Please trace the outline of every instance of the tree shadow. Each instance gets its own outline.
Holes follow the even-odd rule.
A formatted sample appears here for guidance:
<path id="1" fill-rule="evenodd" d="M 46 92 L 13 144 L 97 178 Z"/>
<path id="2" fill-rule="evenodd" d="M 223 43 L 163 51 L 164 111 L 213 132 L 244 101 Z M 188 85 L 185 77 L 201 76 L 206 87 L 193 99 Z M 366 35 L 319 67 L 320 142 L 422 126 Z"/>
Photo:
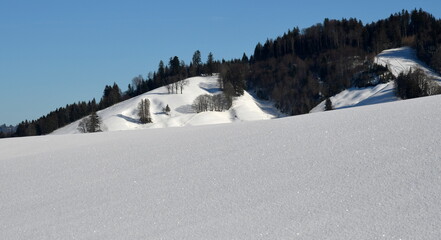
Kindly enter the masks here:
<path id="1" fill-rule="evenodd" d="M 138 124 L 142 123 L 137 119 L 136 119 L 120 114 L 118 114 L 117 117 L 119 117 L 127 121 L 133 123 Z"/>
<path id="2" fill-rule="evenodd" d="M 148 95 L 170 95 L 170 93 L 148 93 Z"/>
<path id="3" fill-rule="evenodd" d="M 388 90 L 384 90 L 380 91 L 381 95 L 377 96 L 371 97 L 360 102 L 353 106 L 361 106 L 377 104 L 381 103 L 385 103 L 389 102 L 396 101 L 395 89 L 386 89 Z"/>
<path id="4" fill-rule="evenodd" d="M 183 105 L 175 109 L 176 112 L 187 114 L 185 113 L 195 113 L 195 112 L 190 104 L 185 104 L 187 105 Z"/>
<path id="5" fill-rule="evenodd" d="M 221 90 L 218 85 L 217 83 L 203 83 L 203 82 L 199 84 L 199 87 L 204 90 L 208 92 L 213 94 L 221 91 Z"/>
<path id="6" fill-rule="evenodd" d="M 407 56 L 410 56 L 415 55 L 415 51 L 412 49 L 407 47 L 403 47 L 402 49 L 396 50 L 390 51 L 392 50 L 387 50 L 377 55 L 380 57 L 393 58 L 407 58 Z"/>

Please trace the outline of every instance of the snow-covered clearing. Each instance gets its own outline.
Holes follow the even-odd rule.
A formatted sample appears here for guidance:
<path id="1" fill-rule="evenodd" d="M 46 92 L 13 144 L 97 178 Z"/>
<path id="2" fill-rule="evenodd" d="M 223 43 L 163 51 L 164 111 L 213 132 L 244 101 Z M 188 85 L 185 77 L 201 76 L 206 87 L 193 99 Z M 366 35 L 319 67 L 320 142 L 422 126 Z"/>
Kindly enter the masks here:
<path id="1" fill-rule="evenodd" d="M 437 74 L 425 64 L 418 59 L 416 55 L 416 51 L 409 47 L 398 48 L 394 49 L 386 50 L 381 53 L 375 58 L 375 62 L 380 65 L 387 67 L 391 73 L 395 76 L 397 76 L 401 73 L 406 73 L 411 70 L 422 69 L 426 74 L 430 78 L 437 81 L 441 81 L 441 77 Z"/>
<path id="2" fill-rule="evenodd" d="M 347 89 L 336 95 L 330 98 L 333 104 L 334 109 L 338 109 L 350 107 L 362 106 L 395 101 L 400 100 L 395 96 L 394 89 L 395 89 L 394 82 L 392 82 L 377 85 L 372 87 L 360 88 L 353 88 Z M 419 60 L 414 49 L 407 47 L 402 47 L 383 51 L 375 57 L 375 63 L 387 67 L 392 74 L 396 77 L 402 72 L 407 73 L 409 70 L 422 69 L 426 74 L 430 78 L 441 83 L 441 77 Z M 311 113 L 324 111 L 325 107 L 325 101 L 323 101 L 310 111 Z"/>
<path id="3" fill-rule="evenodd" d="M 240 97 L 234 99 L 233 106 L 228 111 L 220 112 L 205 112 L 197 114 L 193 110 L 191 106 L 193 102 L 199 95 L 206 94 L 217 94 L 221 91 L 217 82 L 218 76 L 211 77 L 195 77 L 187 79 L 188 83 L 183 90 L 183 94 L 173 94 L 169 94 L 166 87 L 159 88 L 117 104 L 98 112 L 103 121 L 102 127 L 104 131 L 113 131 L 139 129 L 189 126 L 249 121 L 269 119 L 282 116 L 269 101 L 261 101 L 256 99 L 246 92 Z M 149 124 L 140 124 L 139 120 L 137 107 L 140 100 L 146 98 L 150 99 L 151 104 L 150 109 L 153 123 Z M 77 130 L 79 121 L 57 130 L 52 134 L 70 134 L 80 132 Z M 168 104 L 171 109 L 170 115 L 165 114 L 163 110 Z"/>
<path id="4" fill-rule="evenodd" d="M 0 239 L 438 239 L 441 234 L 441 126 L 441 95 L 411 100 L 270 120 L 179 128 L 170 128 L 69 135 L 61 135 L 0 140 Z"/>

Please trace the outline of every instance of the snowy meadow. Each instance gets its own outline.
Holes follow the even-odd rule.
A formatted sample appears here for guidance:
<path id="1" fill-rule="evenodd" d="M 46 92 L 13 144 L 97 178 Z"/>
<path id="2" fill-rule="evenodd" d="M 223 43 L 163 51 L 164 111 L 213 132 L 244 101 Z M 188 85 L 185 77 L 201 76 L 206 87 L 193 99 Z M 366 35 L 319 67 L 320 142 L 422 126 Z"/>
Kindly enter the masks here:
<path id="1" fill-rule="evenodd" d="M 175 128 L 149 129 L 88 134 L 58 135 L 0 140 L 0 238 L 5 239 L 324 239 L 438 239 L 441 234 L 441 137 L 441 120 L 440 95 L 410 100 L 262 121 Z"/>

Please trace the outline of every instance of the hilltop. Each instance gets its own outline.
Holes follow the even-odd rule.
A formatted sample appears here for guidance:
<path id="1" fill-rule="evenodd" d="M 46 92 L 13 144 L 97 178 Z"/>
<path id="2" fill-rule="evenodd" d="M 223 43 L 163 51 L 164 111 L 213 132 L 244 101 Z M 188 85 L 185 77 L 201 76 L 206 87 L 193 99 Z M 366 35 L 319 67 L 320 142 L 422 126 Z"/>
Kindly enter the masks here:
<path id="1" fill-rule="evenodd" d="M 168 93 L 167 87 L 161 87 L 125 101 L 114 105 L 98 112 L 102 120 L 102 131 L 111 131 L 128 130 L 150 128 L 177 127 L 237 122 L 270 119 L 283 116 L 273 105 L 271 101 L 258 100 L 245 91 L 242 96 L 234 98 L 233 103 L 231 108 L 225 111 L 219 112 L 213 111 L 197 113 L 192 109 L 192 104 L 197 97 L 204 94 L 214 95 L 223 92 L 219 87 L 218 76 L 208 76 L 204 77 L 193 77 L 185 80 L 188 84 L 183 88 L 183 93 L 174 94 Z M 138 115 L 138 105 L 142 99 L 147 99 L 151 102 L 150 111 L 152 114 L 152 123 L 146 124 L 141 124 Z M 78 126 L 80 120 L 57 130 L 52 134 L 66 134 L 79 133 Z M 168 105 L 171 108 L 170 113 L 166 114 L 163 109 Z"/>

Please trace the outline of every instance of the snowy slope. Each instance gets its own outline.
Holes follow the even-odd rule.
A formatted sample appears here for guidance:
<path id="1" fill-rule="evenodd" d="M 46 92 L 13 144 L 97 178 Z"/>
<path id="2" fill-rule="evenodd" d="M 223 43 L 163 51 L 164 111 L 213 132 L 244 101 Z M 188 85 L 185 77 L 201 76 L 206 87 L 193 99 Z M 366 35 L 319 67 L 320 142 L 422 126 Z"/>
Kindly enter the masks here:
<path id="1" fill-rule="evenodd" d="M 189 84 L 184 88 L 183 94 L 168 94 L 166 87 L 162 87 L 120 103 L 98 112 L 103 121 L 103 131 L 114 131 L 135 129 L 150 128 L 176 127 L 236 122 L 269 119 L 280 116 L 275 109 L 275 107 L 269 107 L 270 103 L 262 101 L 258 101 L 246 92 L 243 96 L 239 97 L 234 100 L 232 108 L 228 111 L 220 112 L 206 112 L 197 114 L 192 110 L 191 105 L 196 97 L 202 94 L 216 94 L 220 92 L 217 81 L 217 77 L 196 77 L 187 79 Z M 149 99 L 151 103 L 150 109 L 153 123 L 149 124 L 140 124 L 138 120 L 137 112 L 138 103 L 145 98 Z M 78 125 L 79 121 L 74 123 L 57 130 L 52 134 L 65 134 L 78 133 Z M 171 109 L 170 115 L 164 114 L 162 109 L 166 107 L 167 104 Z"/>
<path id="2" fill-rule="evenodd" d="M 409 47 L 403 47 L 401 48 L 386 50 L 381 53 L 375 58 L 375 62 L 380 65 L 386 66 L 391 72 L 394 76 L 398 76 L 401 72 L 407 73 L 410 69 L 414 70 L 418 68 L 423 70 L 426 74 L 428 76 L 432 79 L 437 81 L 441 81 L 441 77 L 432 70 L 425 64 L 418 59 L 416 55 L 416 51 Z"/>
<path id="3" fill-rule="evenodd" d="M 170 128 L 69 135 L 35 137 L 0 140 L 0 239 L 438 239 L 441 234 L 441 124 L 440 95 L 411 100 L 263 121 L 179 128 Z"/>
<path id="4" fill-rule="evenodd" d="M 389 102 L 399 100 L 394 94 L 394 82 L 388 82 L 390 83 L 379 84 L 373 87 L 359 88 L 354 87 L 345 90 L 339 93 L 334 96 L 330 97 L 334 109 L 340 109 L 344 108 L 357 106 L 366 105 Z M 323 101 L 315 107 L 310 111 L 311 113 L 324 111 L 325 107 L 325 101 Z"/>
<path id="5" fill-rule="evenodd" d="M 350 107 L 369 105 L 390 102 L 399 100 L 394 93 L 394 82 L 388 82 L 390 83 L 379 84 L 376 86 L 364 88 L 353 88 L 347 89 L 336 95 L 330 98 L 333 104 L 334 109 L 338 109 Z M 429 68 L 417 58 L 415 50 L 408 47 L 403 47 L 394 49 L 386 50 L 377 55 L 375 59 L 375 63 L 387 67 L 392 74 L 397 77 L 400 73 L 404 72 L 406 73 L 411 69 L 422 69 L 432 80 L 441 81 L 441 77 Z M 325 110 L 325 101 L 323 101 L 309 112 L 320 112 Z"/>

